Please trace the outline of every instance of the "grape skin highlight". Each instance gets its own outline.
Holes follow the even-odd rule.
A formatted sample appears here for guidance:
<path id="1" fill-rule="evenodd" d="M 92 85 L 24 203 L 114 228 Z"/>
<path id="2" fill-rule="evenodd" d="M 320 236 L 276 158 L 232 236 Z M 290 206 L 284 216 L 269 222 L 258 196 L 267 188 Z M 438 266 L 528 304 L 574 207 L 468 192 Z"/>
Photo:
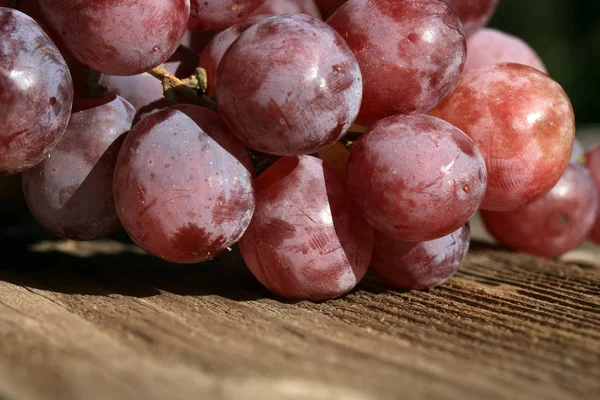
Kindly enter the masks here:
<path id="1" fill-rule="evenodd" d="M 456 273 L 468 252 L 470 241 L 470 226 L 466 224 L 453 233 L 434 240 L 422 242 L 405 242 L 385 235 L 379 232 L 375 232 L 375 244 L 370 271 L 383 283 L 393 288 L 409 290 L 413 289 L 420 290 L 432 288 L 441 285 L 447 281 Z"/>
<path id="2" fill-rule="evenodd" d="M 487 177 L 483 157 L 471 139 L 457 128 L 437 118 L 424 115 L 406 115 L 386 118 L 376 124 L 354 144 L 347 167 L 347 183 L 349 193 L 368 222 L 378 231 L 401 240 L 417 242 L 439 238 L 456 230 L 468 221 L 477 210 L 485 194 Z"/>
<path id="3" fill-rule="evenodd" d="M 257 279 L 272 292 L 287 299 L 320 301 L 340 296 L 349 291 L 362 279 L 370 262 L 373 243 L 373 231 L 350 202 L 342 179 L 322 161 L 312 156 L 282 157 L 256 179 L 257 202 L 256 211 L 251 223 L 239 244 L 245 262 Z"/>
<path id="4" fill-rule="evenodd" d="M 250 222 L 255 204 L 251 159 L 245 147 L 230 132 L 218 114 L 199 106 L 180 104 L 160 111 L 145 118 L 133 127 L 120 151 L 115 171 L 114 190 L 117 210 L 123 226 L 138 245 L 150 253 L 171 262 L 180 263 L 198 263 L 213 258 L 237 242 Z"/>
<path id="5" fill-rule="evenodd" d="M 353 54 L 340 36 L 324 22 L 304 14 L 286 14 L 273 16 L 247 29 L 231 46 L 224 55 L 218 68 L 216 88 L 219 111 L 233 132 L 247 145 L 256 150 L 275 155 L 296 155 L 313 153 L 339 140 L 349 128 L 354 120 L 360 106 L 362 91 L 361 73 Z"/>
<path id="6" fill-rule="evenodd" d="M 519 64 L 492 64 L 466 72 L 454 92 L 443 101 L 432 113 L 458 127 L 473 139 L 485 157 L 488 174 L 488 189 L 481 208 L 495 211 L 508 211 L 517 209 L 531 203 L 545 194 L 558 182 L 568 164 L 573 143 L 575 130 L 574 112 L 568 97 L 560 85 L 545 74 L 533 68 Z"/>
<path id="7" fill-rule="evenodd" d="M 343 37 L 357 58 L 364 81 L 362 105 L 356 123 L 369 126 L 381 119 L 392 115 L 414 113 L 427 113 L 437 105 L 441 99 L 452 91 L 459 80 L 466 55 L 466 44 L 457 16 L 443 0 L 352 0 L 343 5 L 326 21 Z"/>
<path id="8" fill-rule="evenodd" d="M 94 99 L 80 98 L 75 101 L 72 115 L 62 140 L 41 163 L 23 173 L 23 190 L 30 210 L 36 220 L 48 230 L 60 236 L 75 240 L 92 240 L 110 235 L 121 226 L 115 207 L 112 187 L 114 170 L 118 152 L 127 132 L 131 127 L 135 113 L 133 106 L 125 100 L 115 95 L 106 95 L 101 98 Z"/>
<path id="9" fill-rule="evenodd" d="M 0 175 L 15 174 L 32 167 L 38 163 L 57 145 L 65 131 L 70 116 L 73 98 L 73 84 L 69 70 L 62 55 L 49 37 L 34 20 L 25 14 L 9 8 L 0 8 Z"/>

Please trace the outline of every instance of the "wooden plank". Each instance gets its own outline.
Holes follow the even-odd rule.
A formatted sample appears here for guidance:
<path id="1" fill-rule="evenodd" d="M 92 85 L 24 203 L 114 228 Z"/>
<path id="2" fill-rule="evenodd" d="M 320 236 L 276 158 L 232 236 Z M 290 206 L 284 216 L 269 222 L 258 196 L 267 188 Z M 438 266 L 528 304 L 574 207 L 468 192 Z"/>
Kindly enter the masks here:
<path id="1" fill-rule="evenodd" d="M 4 242 L 6 257 L 20 262 L 0 269 L 0 399 L 190 399 L 389 399 L 502 399 L 506 398 L 595 399 L 600 397 L 600 271 L 594 266 L 549 261 L 507 252 L 489 245 L 475 244 L 457 276 L 443 287 L 425 292 L 390 292 L 369 277 L 349 296 L 322 303 L 290 303 L 274 298 L 250 276 L 236 252 L 228 253 L 221 261 L 195 266 L 169 265 L 116 242 L 83 244 L 48 242 L 32 246 L 21 241 Z"/>

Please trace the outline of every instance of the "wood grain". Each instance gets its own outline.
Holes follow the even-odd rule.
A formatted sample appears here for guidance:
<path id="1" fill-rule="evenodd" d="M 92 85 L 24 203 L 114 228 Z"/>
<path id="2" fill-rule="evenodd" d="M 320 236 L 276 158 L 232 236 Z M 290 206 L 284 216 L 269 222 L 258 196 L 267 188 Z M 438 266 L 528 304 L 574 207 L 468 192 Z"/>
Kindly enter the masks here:
<path id="1" fill-rule="evenodd" d="M 443 287 L 425 292 L 397 292 L 387 290 L 369 277 L 347 297 L 316 304 L 307 302 L 289 303 L 273 297 L 249 275 L 235 250 L 216 262 L 193 266 L 169 265 L 116 242 L 81 244 L 54 241 L 38 243 L 6 239 L 3 243 L 7 265 L 0 267 L 0 399 L 357 399 L 600 399 L 600 271 L 592 265 L 579 265 L 537 259 L 476 243 L 456 277 Z"/>

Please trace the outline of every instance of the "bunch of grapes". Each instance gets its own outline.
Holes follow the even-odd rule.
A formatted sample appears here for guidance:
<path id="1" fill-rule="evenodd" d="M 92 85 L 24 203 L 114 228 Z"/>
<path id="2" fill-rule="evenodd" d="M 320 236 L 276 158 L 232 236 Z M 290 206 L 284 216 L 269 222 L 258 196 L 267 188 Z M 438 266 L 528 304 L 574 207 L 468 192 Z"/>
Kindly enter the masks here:
<path id="1" fill-rule="evenodd" d="M 132 0 L 125 2 L 90 0 L 0 0 L 0 175 L 21 174 L 24 195 L 32 215 L 50 232 L 76 241 L 107 237 L 123 226 L 134 242 L 151 254 L 173 263 L 197 263 L 211 259 L 237 244 L 250 271 L 272 292 L 290 299 L 324 300 L 348 293 L 369 270 L 392 288 L 425 289 L 444 283 L 457 271 L 470 246 L 469 220 L 480 209 L 488 230 L 505 246 L 554 258 L 578 246 L 587 235 L 600 242 L 600 221 L 596 220 L 600 182 L 600 149 L 592 150 L 586 157 L 574 143 L 575 120 L 570 102 L 560 85 L 547 75 L 542 61 L 524 41 L 502 32 L 484 28 L 499 0 Z"/>

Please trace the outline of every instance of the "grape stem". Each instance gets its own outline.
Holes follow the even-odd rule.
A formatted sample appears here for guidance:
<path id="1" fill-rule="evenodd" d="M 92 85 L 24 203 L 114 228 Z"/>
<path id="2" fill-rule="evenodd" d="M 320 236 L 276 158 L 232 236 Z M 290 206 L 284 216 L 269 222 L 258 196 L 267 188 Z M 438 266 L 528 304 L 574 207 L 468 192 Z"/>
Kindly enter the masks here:
<path id="1" fill-rule="evenodd" d="M 9 0 L 6 5 L 9 8 L 18 9 L 19 1 L 21 0 Z"/>
<path id="2" fill-rule="evenodd" d="M 202 80 L 201 76 L 202 72 L 197 70 L 193 77 L 197 77 L 198 81 L 193 83 L 191 79 L 185 81 L 178 78 L 169 72 L 161 66 L 158 66 L 147 72 L 162 82 L 166 98 L 173 98 L 172 91 L 185 97 L 193 103 L 210 109 L 217 112 L 217 106 L 215 101 L 208 96 L 199 94 L 195 88 L 202 90 Z"/>

